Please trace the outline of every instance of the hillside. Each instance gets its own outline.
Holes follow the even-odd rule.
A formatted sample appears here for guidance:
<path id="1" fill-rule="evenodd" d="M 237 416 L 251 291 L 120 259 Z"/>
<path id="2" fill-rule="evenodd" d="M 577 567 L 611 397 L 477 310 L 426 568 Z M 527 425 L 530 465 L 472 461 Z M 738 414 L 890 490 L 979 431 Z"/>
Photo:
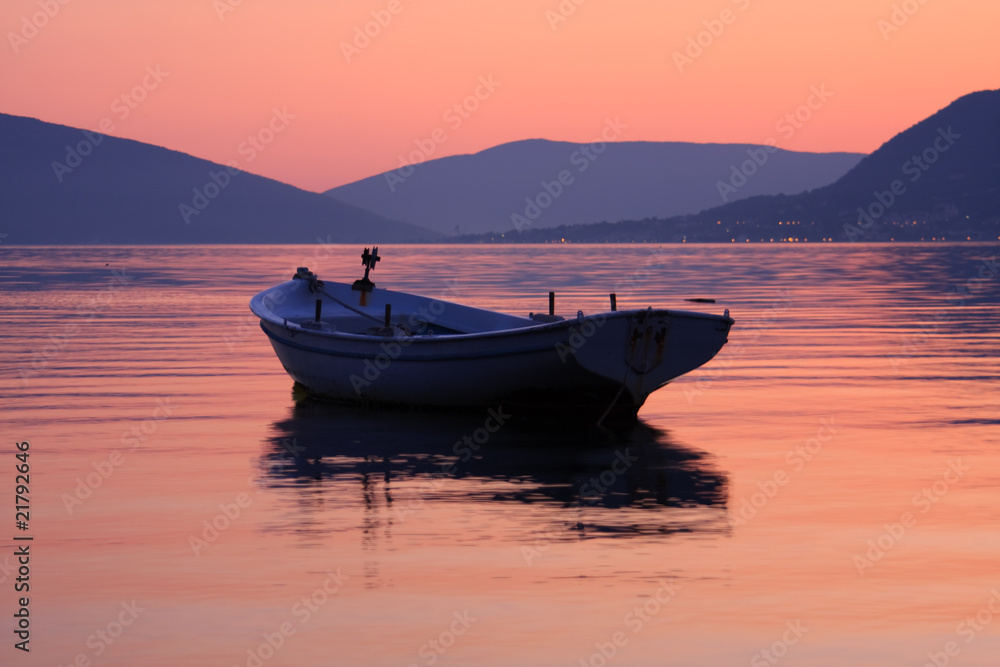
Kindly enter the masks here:
<path id="1" fill-rule="evenodd" d="M 403 222 L 391 220 L 322 195 L 160 147 L 17 116 L 0 114 L 0 206 L 5 244 L 61 244 L 294 243 L 326 242 L 339 243 L 371 243 L 434 240 L 438 234 Z"/>
<path id="2" fill-rule="evenodd" d="M 764 241 L 790 239 L 801 241 L 844 241 L 997 240 L 1000 235 L 1000 122 L 1000 89 L 967 94 L 926 119 L 896 135 L 833 184 L 797 195 L 757 196 L 707 209 L 695 215 L 635 219 L 615 224 L 573 225 L 551 230 L 530 230 L 502 237 L 505 242 L 541 242 L 565 240 L 574 242 L 675 241 L 699 242 Z M 464 239 L 470 241 L 500 241 L 498 233 Z"/>
<path id="3" fill-rule="evenodd" d="M 391 218 L 399 218 L 449 235 L 496 231 L 536 229 L 566 224 L 689 214 L 729 201 L 760 194 L 795 193 L 832 183 L 857 164 L 864 155 L 851 153 L 801 153 L 753 145 L 650 142 L 617 142 L 589 145 L 535 139 L 504 144 L 473 154 L 434 159 L 412 167 L 387 172 L 330 190 L 325 194 Z M 756 157 L 755 175 L 739 188 L 723 188 L 718 185 L 752 157 Z"/>

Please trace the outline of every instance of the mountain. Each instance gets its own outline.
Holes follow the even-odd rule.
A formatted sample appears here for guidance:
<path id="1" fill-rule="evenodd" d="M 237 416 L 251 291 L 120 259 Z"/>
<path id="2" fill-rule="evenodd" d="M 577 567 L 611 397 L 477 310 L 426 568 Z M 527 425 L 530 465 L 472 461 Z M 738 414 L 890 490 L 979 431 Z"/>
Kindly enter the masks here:
<path id="1" fill-rule="evenodd" d="M 619 142 L 586 145 L 535 139 L 503 144 L 475 154 L 446 157 L 384 173 L 329 190 L 325 194 L 388 217 L 402 219 L 447 234 L 546 228 L 564 224 L 688 214 L 725 202 L 760 194 L 796 193 L 833 182 L 859 163 L 862 153 L 798 153 L 765 146 L 734 144 L 702 144 L 671 142 Z M 722 185 L 740 168 L 755 172 L 741 188 Z"/>
<path id="2" fill-rule="evenodd" d="M 565 240 L 579 242 L 630 241 L 687 242 L 776 241 L 786 239 L 847 241 L 1000 240 L 1000 107 L 1000 89 L 967 94 L 931 116 L 894 136 L 833 184 L 797 195 L 755 196 L 682 217 L 636 219 L 616 224 L 574 225 L 552 230 L 528 230 L 504 237 L 505 241 L 540 242 Z M 492 241 L 500 236 L 495 233 L 465 240 Z"/>
<path id="3" fill-rule="evenodd" d="M 399 221 L 391 220 L 325 196 L 164 148 L 17 116 L 0 114 L 0 207 L 5 244 L 286 243 L 374 243 L 433 240 L 440 234 Z"/>

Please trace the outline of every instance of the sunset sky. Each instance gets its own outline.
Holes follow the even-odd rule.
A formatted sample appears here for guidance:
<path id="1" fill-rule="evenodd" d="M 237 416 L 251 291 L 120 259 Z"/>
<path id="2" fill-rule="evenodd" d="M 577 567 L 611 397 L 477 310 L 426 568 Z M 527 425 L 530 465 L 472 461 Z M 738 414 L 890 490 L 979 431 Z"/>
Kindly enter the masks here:
<path id="1" fill-rule="evenodd" d="M 774 143 L 791 150 L 869 152 L 900 131 L 971 91 L 1000 87 L 1000 5 L 992 0 L 841 0 L 821 3 L 798 0 L 490 0 L 3 0 L 0 13 L 5 42 L 0 59 L 0 111 L 95 130 L 104 122 L 109 134 L 164 146 L 319 192 L 400 166 L 400 161 L 474 152 L 508 141 L 533 138 L 587 142 L 597 137 L 609 118 L 626 125 L 619 140 Z M 778 122 L 799 110 L 799 121 Z"/>

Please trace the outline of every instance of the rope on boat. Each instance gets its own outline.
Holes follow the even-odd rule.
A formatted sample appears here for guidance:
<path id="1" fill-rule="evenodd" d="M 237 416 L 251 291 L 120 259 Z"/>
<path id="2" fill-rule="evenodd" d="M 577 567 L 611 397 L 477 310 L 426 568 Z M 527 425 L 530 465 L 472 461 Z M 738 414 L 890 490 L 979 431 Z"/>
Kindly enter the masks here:
<path id="1" fill-rule="evenodd" d="M 625 374 L 620 387 L 617 393 L 607 408 L 595 424 L 599 427 L 618 401 L 626 386 L 627 379 L 631 364 L 629 364 L 626 368 Z"/>
<path id="2" fill-rule="evenodd" d="M 334 296 L 325 290 L 325 286 L 323 281 L 319 279 L 317 275 L 306 267 L 298 267 L 296 274 L 292 276 L 294 280 L 306 280 L 308 283 L 308 288 L 311 293 L 319 292 L 338 304 L 355 313 L 371 319 L 379 324 L 383 323 L 382 319 L 356 308 Z M 375 257 L 372 267 L 380 258 L 377 257 L 377 248 L 375 248 Z M 366 247 L 364 255 L 368 256 L 368 250 Z M 368 271 L 366 267 L 366 280 Z M 368 259 L 366 256 L 365 260 L 367 264 Z"/>
<path id="3" fill-rule="evenodd" d="M 328 292 L 322 287 L 318 287 L 316 290 L 345 308 L 355 313 L 368 318 L 380 324 L 383 324 L 383 320 L 378 317 L 354 307 L 351 305 L 339 299 Z"/>
<path id="4" fill-rule="evenodd" d="M 640 377 L 645 375 L 653 367 L 646 367 L 641 371 L 634 369 L 633 364 L 637 346 L 633 344 L 631 347 L 625 372 L 620 388 L 607 408 L 595 424 L 599 427 L 616 404 L 627 385 L 627 379 L 630 370 L 634 370 Z M 639 314 L 639 323 L 645 323 L 647 319 L 651 317 L 653 312 L 652 307 L 648 307 L 645 312 Z M 666 328 L 666 332 L 669 332 L 670 324 L 672 320 L 668 318 Z M 628 331 L 630 334 L 632 326 L 632 319 L 630 316 Z M 664 336 L 664 345 L 665 343 L 667 334 L 665 332 Z M 647 354 L 647 366 L 648 366 L 648 352 Z"/>

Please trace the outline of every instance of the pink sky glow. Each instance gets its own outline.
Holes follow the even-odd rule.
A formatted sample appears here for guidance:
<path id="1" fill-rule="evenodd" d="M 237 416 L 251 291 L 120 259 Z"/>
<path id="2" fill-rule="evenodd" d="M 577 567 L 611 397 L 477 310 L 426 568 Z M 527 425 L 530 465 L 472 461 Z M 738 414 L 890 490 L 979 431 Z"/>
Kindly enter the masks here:
<path id="1" fill-rule="evenodd" d="M 870 152 L 897 133 L 969 92 L 999 86 L 1000 44 L 995 37 L 1000 5 L 990 0 L 844 0 L 820 3 L 797 0 L 702 0 L 672 3 L 650 0 L 518 0 L 479 2 L 464 0 L 141 0 L 4 0 L 0 14 L 6 44 L 0 50 L 0 111 L 97 131 L 104 120 L 108 134 L 168 147 L 318 192 L 401 166 L 399 162 L 480 151 L 503 142 L 532 138 L 587 142 L 597 137 L 609 118 L 626 125 L 619 140 L 774 143 L 790 150 Z"/>

